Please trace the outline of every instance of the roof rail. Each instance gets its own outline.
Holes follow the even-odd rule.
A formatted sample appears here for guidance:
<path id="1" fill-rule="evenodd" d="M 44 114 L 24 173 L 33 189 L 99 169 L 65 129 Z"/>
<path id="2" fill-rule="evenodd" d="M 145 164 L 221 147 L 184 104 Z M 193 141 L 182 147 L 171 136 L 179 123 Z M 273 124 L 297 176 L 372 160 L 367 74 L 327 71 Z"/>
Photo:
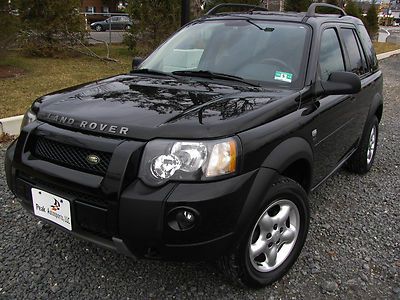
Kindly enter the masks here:
<path id="1" fill-rule="evenodd" d="M 205 15 L 215 15 L 221 8 L 228 7 L 235 7 L 248 8 L 252 10 L 250 11 L 269 11 L 266 8 L 254 5 L 241 4 L 235 3 L 225 3 L 217 5 L 208 11 Z"/>
<path id="2" fill-rule="evenodd" d="M 316 15 L 316 9 L 320 7 L 335 9 L 339 11 L 341 16 L 345 16 L 347 15 L 345 11 L 341 8 L 337 6 L 329 4 L 323 3 L 314 3 L 310 5 L 307 12 L 306 17 L 315 17 Z"/>

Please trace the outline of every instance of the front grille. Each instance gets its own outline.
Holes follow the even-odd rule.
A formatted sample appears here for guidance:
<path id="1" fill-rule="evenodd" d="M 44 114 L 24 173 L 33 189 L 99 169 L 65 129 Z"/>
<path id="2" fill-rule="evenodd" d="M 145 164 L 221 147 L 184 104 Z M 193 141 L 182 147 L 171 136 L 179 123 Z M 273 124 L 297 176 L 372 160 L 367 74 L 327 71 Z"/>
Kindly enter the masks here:
<path id="1" fill-rule="evenodd" d="M 75 189 L 67 188 L 52 184 L 42 180 L 29 176 L 22 172 L 18 172 L 18 176 L 20 185 L 19 186 L 20 190 L 17 194 L 20 198 L 25 199 L 26 197 L 30 202 L 31 188 L 32 186 L 46 191 L 57 195 L 68 200 L 77 200 L 89 204 L 104 208 L 107 207 L 107 201 L 103 195 L 98 195 L 94 193 L 84 192 L 79 191 Z M 23 188 L 26 187 L 26 189 Z"/>
<path id="2" fill-rule="evenodd" d="M 111 153 L 97 151 L 64 144 L 42 137 L 38 137 L 33 147 L 32 154 L 37 158 L 55 163 L 66 167 L 90 173 L 101 175 L 105 175 L 109 165 L 111 157 Z M 88 163 L 87 157 L 95 155 L 99 159 L 97 164 Z"/>

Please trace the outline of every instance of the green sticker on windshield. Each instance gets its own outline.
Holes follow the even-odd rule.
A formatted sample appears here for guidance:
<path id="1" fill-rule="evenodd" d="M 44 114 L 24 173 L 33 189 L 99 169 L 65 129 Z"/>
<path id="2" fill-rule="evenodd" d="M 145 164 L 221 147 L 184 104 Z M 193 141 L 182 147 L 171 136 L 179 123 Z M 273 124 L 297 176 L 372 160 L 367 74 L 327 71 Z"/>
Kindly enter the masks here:
<path id="1" fill-rule="evenodd" d="M 274 79 L 277 80 L 290 83 L 292 82 L 293 75 L 294 74 L 285 72 L 277 71 L 276 70 Z"/>

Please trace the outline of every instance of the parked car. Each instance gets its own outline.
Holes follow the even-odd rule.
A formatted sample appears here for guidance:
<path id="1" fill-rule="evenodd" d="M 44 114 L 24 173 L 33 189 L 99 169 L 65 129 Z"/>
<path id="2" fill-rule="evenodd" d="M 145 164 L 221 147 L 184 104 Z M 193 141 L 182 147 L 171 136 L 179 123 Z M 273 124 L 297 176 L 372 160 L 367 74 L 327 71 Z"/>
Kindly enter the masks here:
<path id="1" fill-rule="evenodd" d="M 362 22 L 334 6 L 316 3 L 305 13 L 279 13 L 248 5 L 242 5 L 248 12 L 217 13 L 229 4 L 218 5 L 205 16 L 186 25 L 145 60 L 135 59 L 133 72 L 59 91 L 39 98 L 25 115 L 20 136 L 7 150 L 5 167 L 8 185 L 26 209 L 38 217 L 71 234 L 134 258 L 169 259 L 216 259 L 222 272 L 239 283 L 251 286 L 264 286 L 281 278 L 295 262 L 306 240 L 310 218 L 308 195 L 343 166 L 354 173 L 365 174 L 374 164 L 383 109 L 382 77 L 372 43 Z M 320 15 L 315 11 L 321 8 L 336 9 L 339 15 Z"/>
<path id="2" fill-rule="evenodd" d="M 130 18 L 126 16 L 113 16 L 103 21 L 101 21 L 95 22 L 90 24 L 91 29 L 96 31 L 99 32 L 109 30 L 130 30 L 133 24 Z"/>

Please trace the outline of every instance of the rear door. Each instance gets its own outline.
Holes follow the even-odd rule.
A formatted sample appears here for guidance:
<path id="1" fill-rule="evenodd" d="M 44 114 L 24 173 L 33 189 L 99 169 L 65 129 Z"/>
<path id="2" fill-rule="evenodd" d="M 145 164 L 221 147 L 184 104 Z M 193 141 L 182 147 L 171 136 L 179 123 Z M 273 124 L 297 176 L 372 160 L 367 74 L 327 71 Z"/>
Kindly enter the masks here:
<path id="1" fill-rule="evenodd" d="M 357 74 L 360 78 L 362 82 L 362 91 L 354 96 L 351 109 L 354 113 L 354 127 L 350 128 L 351 132 L 350 134 L 355 136 L 359 140 L 362 134 L 369 108 L 372 96 L 371 89 L 374 89 L 374 81 L 369 80 L 370 74 L 367 62 L 366 56 L 361 45 L 355 26 L 351 25 L 340 26 L 340 35 L 346 54 L 346 71 L 348 71 Z"/>
<path id="2" fill-rule="evenodd" d="M 120 29 L 121 24 L 120 23 L 120 17 L 115 16 L 111 18 L 111 28 L 112 30 L 116 30 Z"/>

